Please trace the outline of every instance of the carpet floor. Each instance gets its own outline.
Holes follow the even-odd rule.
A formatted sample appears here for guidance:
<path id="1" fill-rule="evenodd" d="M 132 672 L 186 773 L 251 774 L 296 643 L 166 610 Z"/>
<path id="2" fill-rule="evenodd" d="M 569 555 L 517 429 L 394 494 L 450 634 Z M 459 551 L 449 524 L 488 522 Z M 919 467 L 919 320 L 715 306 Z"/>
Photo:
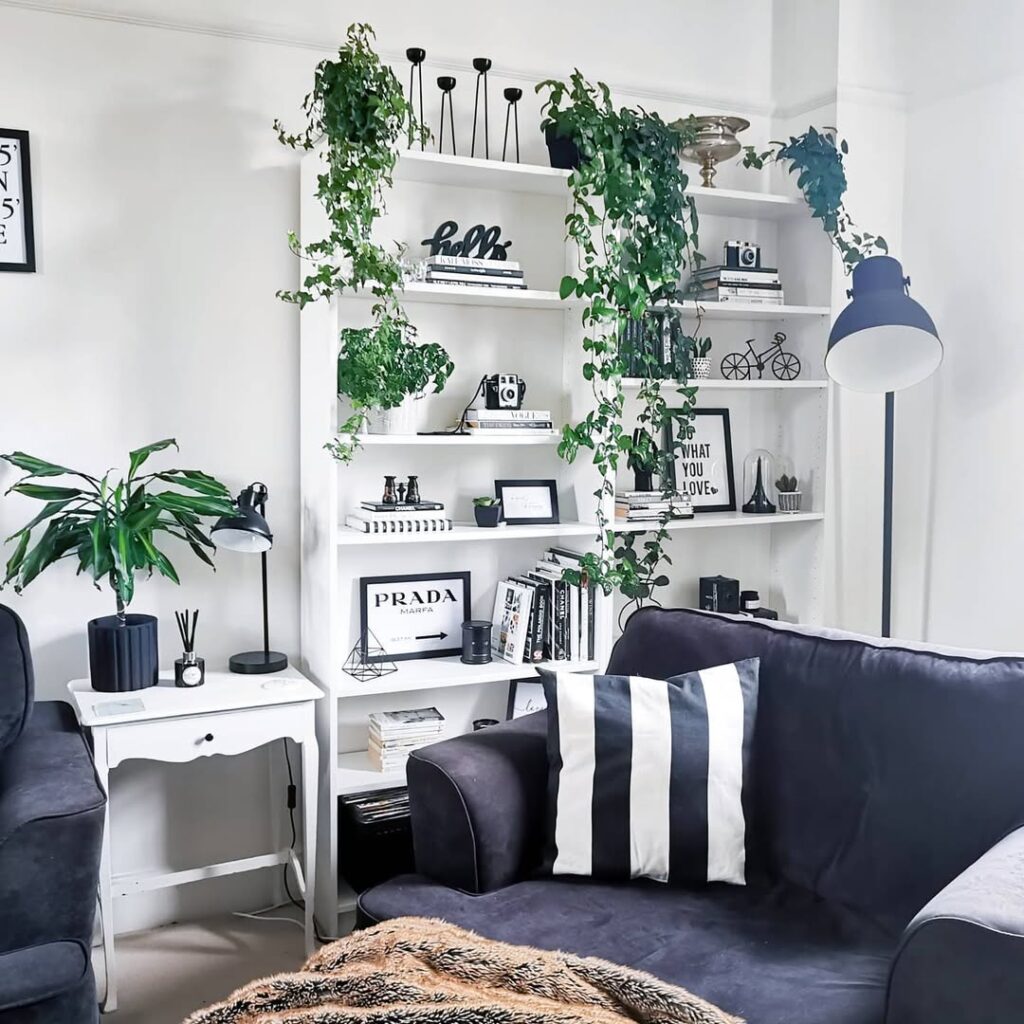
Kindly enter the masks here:
<path id="1" fill-rule="evenodd" d="M 100 1019 L 106 1024 L 179 1024 L 189 1013 L 222 999 L 247 982 L 267 975 L 298 968 L 305 960 L 303 931 L 291 924 L 226 916 L 121 936 L 116 941 L 118 1012 Z M 103 984 L 102 949 L 95 949 L 94 966 L 101 991 Z M 273 910 L 272 916 L 291 915 L 288 909 Z"/>

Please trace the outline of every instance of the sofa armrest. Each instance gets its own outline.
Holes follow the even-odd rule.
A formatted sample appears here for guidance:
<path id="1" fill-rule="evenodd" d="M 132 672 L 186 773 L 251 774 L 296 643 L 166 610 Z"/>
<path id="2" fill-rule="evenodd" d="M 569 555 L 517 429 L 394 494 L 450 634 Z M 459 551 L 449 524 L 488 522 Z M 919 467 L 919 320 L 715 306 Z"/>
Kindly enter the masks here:
<path id="1" fill-rule="evenodd" d="M 490 891 L 521 879 L 539 864 L 542 849 L 547 785 L 546 712 L 541 712 L 506 723 L 422 748 L 411 755 L 407 767 L 414 846 L 417 871 L 438 882 L 473 894 Z"/>
<path id="2" fill-rule="evenodd" d="M 886 1024 L 999 1024 L 1024 1019 L 1024 828 L 1018 828 L 1000 841 L 936 895 L 910 923 L 902 936 L 890 973 Z"/>

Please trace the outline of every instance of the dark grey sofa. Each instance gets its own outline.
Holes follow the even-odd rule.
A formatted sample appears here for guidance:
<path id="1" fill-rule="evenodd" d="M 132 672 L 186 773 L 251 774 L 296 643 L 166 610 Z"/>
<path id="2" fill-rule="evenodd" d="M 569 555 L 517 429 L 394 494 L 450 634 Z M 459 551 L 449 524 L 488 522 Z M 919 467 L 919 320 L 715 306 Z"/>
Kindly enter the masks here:
<path id="1" fill-rule="evenodd" d="M 0 1024 L 89 1024 L 99 1019 L 90 954 L 103 826 L 105 796 L 97 780 L 91 756 L 70 705 L 57 702 L 33 703 L 33 673 L 28 639 L 22 622 L 13 611 L 0 604 Z"/>
<path id="2" fill-rule="evenodd" d="M 753 656 L 761 657 L 759 704 L 748 809 L 748 885 L 671 888 L 648 882 L 620 884 L 537 876 L 547 796 L 544 713 L 422 749 L 408 764 L 418 872 L 364 892 L 358 908 L 361 924 L 409 914 L 441 917 L 498 939 L 604 957 L 679 984 L 756 1024 L 998 1024 L 1024 1020 L 1024 659 L 909 649 L 837 633 L 819 633 L 684 610 L 646 609 L 632 616 L 610 659 L 609 672 L 663 677 Z"/>

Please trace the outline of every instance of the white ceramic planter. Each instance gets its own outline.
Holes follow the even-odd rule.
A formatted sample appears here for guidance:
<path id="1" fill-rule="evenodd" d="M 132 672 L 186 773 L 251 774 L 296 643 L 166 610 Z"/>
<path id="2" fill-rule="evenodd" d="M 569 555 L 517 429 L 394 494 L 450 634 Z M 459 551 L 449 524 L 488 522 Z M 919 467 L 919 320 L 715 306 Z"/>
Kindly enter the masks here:
<path id="1" fill-rule="evenodd" d="M 375 410 L 370 411 L 367 418 L 367 432 L 373 434 L 415 434 L 417 430 L 417 415 L 418 411 L 415 397 L 408 395 L 401 405 L 391 409 Z"/>
<path id="2" fill-rule="evenodd" d="M 692 377 L 695 379 L 706 379 L 710 377 L 711 369 L 711 361 L 709 357 L 694 357 L 692 360 Z"/>
<path id="3" fill-rule="evenodd" d="M 785 513 L 798 513 L 801 509 L 802 491 L 784 492 L 777 492 L 779 511 Z"/>

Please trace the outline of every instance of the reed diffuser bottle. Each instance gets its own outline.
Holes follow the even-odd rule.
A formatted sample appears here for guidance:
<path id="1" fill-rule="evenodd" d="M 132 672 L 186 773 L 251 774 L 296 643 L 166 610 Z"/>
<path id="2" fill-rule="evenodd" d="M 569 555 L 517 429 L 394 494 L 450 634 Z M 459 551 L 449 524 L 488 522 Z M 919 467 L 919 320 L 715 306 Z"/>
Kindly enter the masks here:
<path id="1" fill-rule="evenodd" d="M 198 610 L 191 613 L 187 610 L 182 613 L 174 612 L 183 646 L 183 656 L 175 661 L 175 686 L 180 687 L 195 687 L 205 684 L 205 660 L 196 655 L 194 647 L 195 635 L 198 618 Z"/>

